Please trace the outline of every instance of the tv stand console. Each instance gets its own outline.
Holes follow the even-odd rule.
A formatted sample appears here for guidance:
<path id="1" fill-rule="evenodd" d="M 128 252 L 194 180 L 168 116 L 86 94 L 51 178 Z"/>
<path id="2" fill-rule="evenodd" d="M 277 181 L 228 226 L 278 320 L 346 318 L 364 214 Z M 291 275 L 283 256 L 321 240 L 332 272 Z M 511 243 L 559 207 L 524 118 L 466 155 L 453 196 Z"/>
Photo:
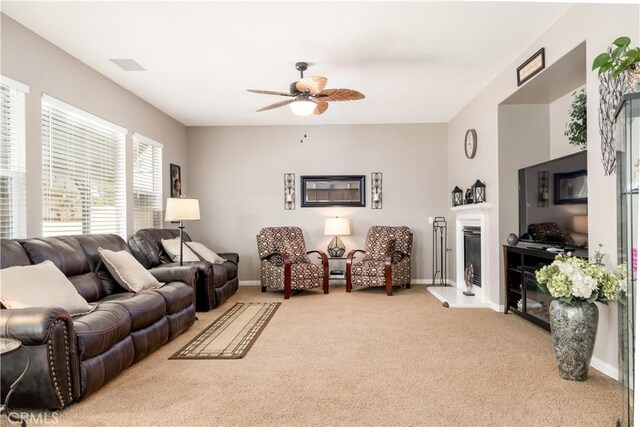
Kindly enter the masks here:
<path id="1" fill-rule="evenodd" d="M 503 252 L 504 259 L 505 297 L 504 314 L 510 311 L 524 318 L 549 331 L 550 329 L 548 308 L 552 299 L 539 290 L 535 275 L 535 271 L 553 262 L 557 254 L 546 250 L 527 247 L 523 245 L 515 246 L 503 245 Z M 587 250 L 579 249 L 571 252 L 576 256 L 587 258 Z"/>

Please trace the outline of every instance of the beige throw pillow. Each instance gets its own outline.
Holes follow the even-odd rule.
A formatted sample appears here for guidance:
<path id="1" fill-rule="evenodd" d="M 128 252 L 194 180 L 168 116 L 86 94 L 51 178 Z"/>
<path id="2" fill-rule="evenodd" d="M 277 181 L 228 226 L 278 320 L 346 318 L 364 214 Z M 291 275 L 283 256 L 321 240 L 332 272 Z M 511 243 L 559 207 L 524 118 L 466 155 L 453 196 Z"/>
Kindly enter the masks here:
<path id="1" fill-rule="evenodd" d="M 161 242 L 164 249 L 174 262 L 180 262 L 180 237 L 177 237 L 173 239 L 162 239 Z M 200 261 L 200 259 L 187 245 L 183 244 L 183 261 L 185 262 Z"/>
<path id="2" fill-rule="evenodd" d="M 61 307 L 72 315 L 85 314 L 95 309 L 96 305 L 91 305 L 79 294 L 77 290 L 64 274 L 51 261 L 47 260 L 39 264 L 26 266 L 17 266 L 0 269 L 0 300 L 4 306 L 10 309 L 17 309 L 35 307 Z"/>
<path id="3" fill-rule="evenodd" d="M 133 292 L 138 292 L 145 289 L 152 289 L 161 287 L 164 283 L 159 282 L 153 275 L 128 252 L 124 250 L 117 252 L 100 248 L 98 250 L 100 255 L 108 270 L 117 282 L 126 289 Z"/>
<path id="4" fill-rule="evenodd" d="M 195 252 L 201 257 L 210 262 L 216 264 L 220 264 L 225 262 L 226 260 L 202 244 L 197 242 L 187 242 L 186 245 Z"/>

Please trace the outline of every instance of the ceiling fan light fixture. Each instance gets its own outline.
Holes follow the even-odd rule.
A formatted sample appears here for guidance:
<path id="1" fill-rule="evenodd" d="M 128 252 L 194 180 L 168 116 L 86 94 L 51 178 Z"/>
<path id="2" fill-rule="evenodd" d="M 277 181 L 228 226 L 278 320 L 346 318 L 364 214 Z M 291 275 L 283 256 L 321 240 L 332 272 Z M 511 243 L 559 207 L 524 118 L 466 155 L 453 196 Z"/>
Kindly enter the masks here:
<path id="1" fill-rule="evenodd" d="M 313 114 L 316 108 L 316 104 L 312 101 L 306 100 L 298 100 L 289 104 L 292 111 L 295 115 L 302 116 L 308 116 Z"/>

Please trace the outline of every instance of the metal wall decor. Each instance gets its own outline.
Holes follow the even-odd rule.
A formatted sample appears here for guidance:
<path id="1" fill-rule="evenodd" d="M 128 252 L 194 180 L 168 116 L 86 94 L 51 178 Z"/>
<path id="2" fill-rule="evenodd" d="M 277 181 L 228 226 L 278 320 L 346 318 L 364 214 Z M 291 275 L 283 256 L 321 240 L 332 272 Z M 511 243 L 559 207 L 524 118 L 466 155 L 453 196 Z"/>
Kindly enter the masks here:
<path id="1" fill-rule="evenodd" d="M 373 172 L 371 175 L 371 209 L 382 209 L 382 172 Z"/>
<path id="2" fill-rule="evenodd" d="M 446 286 L 447 263 L 446 259 L 447 243 L 447 222 L 445 217 L 435 217 L 433 223 L 433 247 L 432 269 L 433 273 L 432 280 L 432 284 L 437 285 L 435 284 Z"/>
<path id="3" fill-rule="evenodd" d="M 601 139 L 601 145 L 602 163 L 604 170 L 606 176 L 610 175 L 615 171 L 616 165 L 616 150 L 614 144 L 614 127 L 616 111 L 622 100 L 624 87 L 626 78 L 626 74 L 622 73 L 615 79 L 611 77 L 611 73 L 606 72 L 599 75 L 599 95 L 600 99 L 599 106 L 599 127 Z M 611 52 L 611 48 L 609 48 L 609 53 Z"/>
<path id="4" fill-rule="evenodd" d="M 284 173 L 284 210 L 295 210 L 295 173 Z"/>
<path id="5" fill-rule="evenodd" d="M 549 171 L 538 171 L 538 185 L 537 198 L 538 202 L 537 203 L 538 207 L 548 207 L 549 201 Z"/>

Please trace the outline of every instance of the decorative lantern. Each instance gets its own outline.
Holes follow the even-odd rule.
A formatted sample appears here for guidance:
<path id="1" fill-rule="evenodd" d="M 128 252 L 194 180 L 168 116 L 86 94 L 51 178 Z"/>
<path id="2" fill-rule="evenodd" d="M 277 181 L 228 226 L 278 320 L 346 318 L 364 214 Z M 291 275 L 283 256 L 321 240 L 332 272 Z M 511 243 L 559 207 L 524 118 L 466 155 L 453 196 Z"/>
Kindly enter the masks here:
<path id="1" fill-rule="evenodd" d="M 459 206 L 463 204 L 463 193 L 461 189 L 457 186 L 453 189 L 452 194 L 452 206 Z"/>
<path id="2" fill-rule="evenodd" d="M 472 189 L 473 199 L 474 203 L 482 203 L 486 202 L 486 186 L 480 180 L 476 180 L 476 182 L 472 185 Z"/>

